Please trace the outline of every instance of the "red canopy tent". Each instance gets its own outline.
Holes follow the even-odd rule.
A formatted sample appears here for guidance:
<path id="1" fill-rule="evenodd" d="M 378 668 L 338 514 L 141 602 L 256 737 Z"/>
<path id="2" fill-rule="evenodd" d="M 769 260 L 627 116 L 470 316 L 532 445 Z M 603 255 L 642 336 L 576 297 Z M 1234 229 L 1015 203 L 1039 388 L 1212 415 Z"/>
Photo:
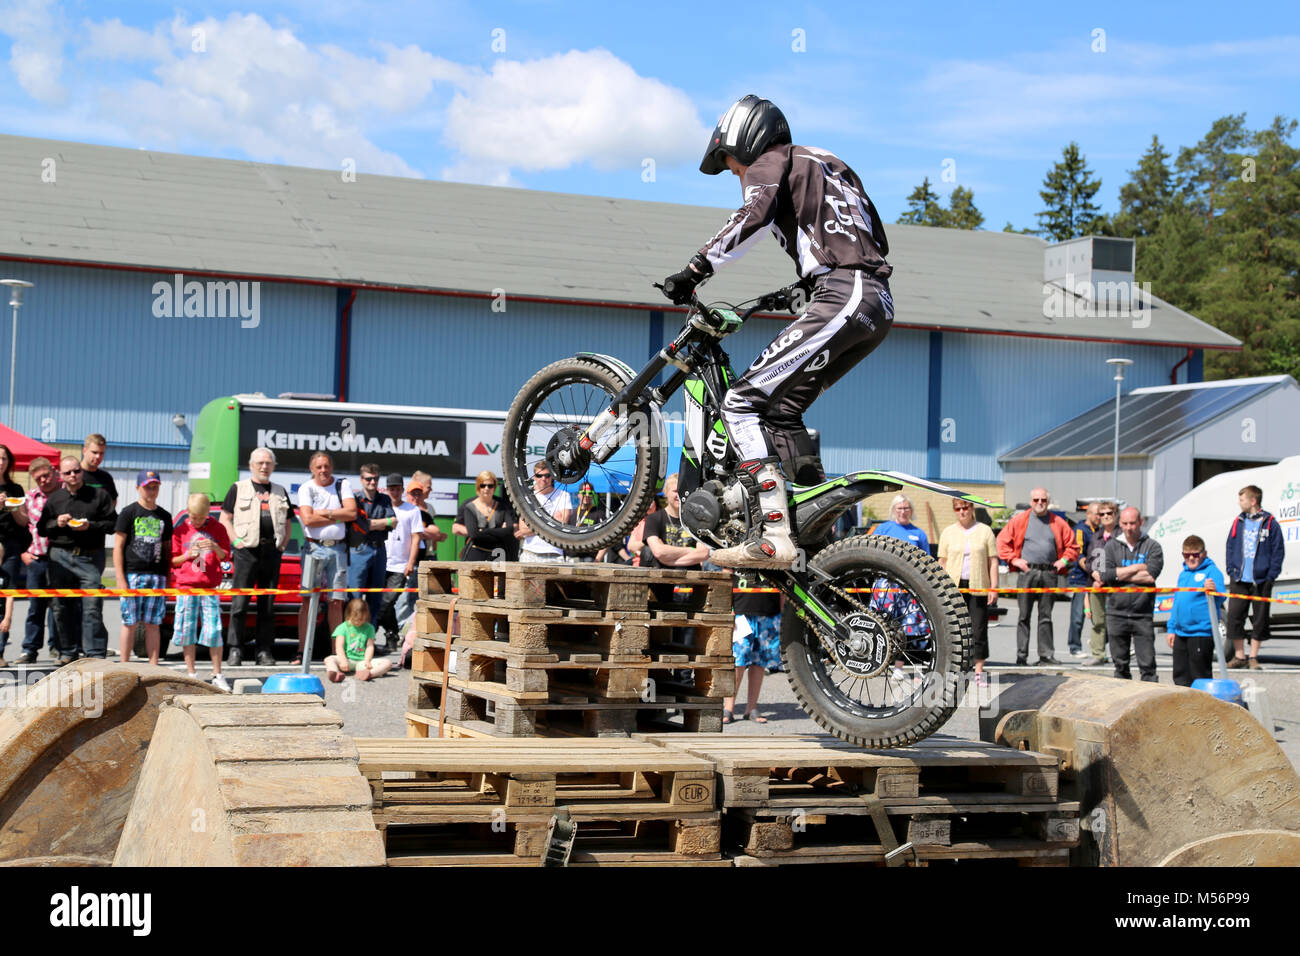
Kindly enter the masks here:
<path id="1" fill-rule="evenodd" d="M 0 425 L 0 444 L 6 445 L 14 455 L 13 472 L 27 471 L 31 460 L 37 457 L 47 457 L 56 467 L 60 453 L 59 449 L 28 437 L 4 425 Z"/>

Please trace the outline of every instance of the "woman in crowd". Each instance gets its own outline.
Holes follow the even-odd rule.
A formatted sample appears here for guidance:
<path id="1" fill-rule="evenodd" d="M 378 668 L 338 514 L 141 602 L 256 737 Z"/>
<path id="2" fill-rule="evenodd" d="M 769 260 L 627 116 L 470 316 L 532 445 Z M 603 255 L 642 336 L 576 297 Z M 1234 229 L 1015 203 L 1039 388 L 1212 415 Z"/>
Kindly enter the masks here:
<path id="1" fill-rule="evenodd" d="M 957 581 L 959 588 L 988 592 L 964 594 L 972 625 L 972 651 L 977 685 L 988 684 L 988 678 L 984 674 L 984 666 L 989 654 L 988 642 L 987 609 L 997 601 L 998 562 L 995 538 L 989 526 L 976 522 L 972 503 L 953 498 L 953 507 L 958 522 L 945 528 L 940 537 L 938 547 L 938 559 L 952 579 Z"/>
<path id="2" fill-rule="evenodd" d="M 452 529 L 453 533 L 467 538 L 467 542 L 459 560 L 467 561 L 513 560 L 515 556 L 514 518 L 510 508 L 494 495 L 499 482 L 492 471 L 483 471 L 476 477 L 476 496 L 465 503 Z"/>
<path id="3" fill-rule="evenodd" d="M 16 521 L 8 505 L 0 509 L 0 588 L 7 590 L 24 586 L 25 574 L 21 555 L 31 543 L 31 537 L 25 525 Z M 12 480 L 11 471 L 15 460 L 9 447 L 0 443 L 0 495 L 5 499 L 23 499 L 27 492 Z M 7 666 L 3 656 L 9 636 L 15 598 L 6 594 L 4 602 L 3 618 L 0 622 L 0 666 Z"/>

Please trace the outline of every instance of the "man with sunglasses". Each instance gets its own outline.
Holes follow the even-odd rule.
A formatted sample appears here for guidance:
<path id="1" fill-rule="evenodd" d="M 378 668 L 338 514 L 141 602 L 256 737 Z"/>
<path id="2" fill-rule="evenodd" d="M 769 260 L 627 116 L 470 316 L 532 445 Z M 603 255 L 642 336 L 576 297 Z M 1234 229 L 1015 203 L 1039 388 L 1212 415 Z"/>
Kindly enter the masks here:
<path id="1" fill-rule="evenodd" d="M 357 515 L 348 525 L 347 532 L 348 556 L 347 581 L 351 597 L 362 597 L 370 607 L 371 621 L 378 625 L 384 595 L 376 590 L 363 594 L 354 589 L 378 589 L 385 586 L 387 558 L 386 545 L 389 534 L 397 525 L 397 517 L 390 497 L 379 489 L 380 473 L 378 464 L 363 464 L 359 470 L 361 489 L 356 497 Z"/>
<path id="2" fill-rule="evenodd" d="M 386 562 L 385 588 L 390 589 L 383 594 L 379 614 L 374 620 L 377 628 L 382 627 L 386 634 L 386 653 L 396 650 L 401 645 L 400 626 L 395 609 L 409 578 L 414 586 L 415 568 L 418 561 L 423 526 L 420 509 L 403 498 L 403 480 L 400 473 L 388 475 L 386 484 L 388 496 L 394 509 L 396 523 L 385 544 Z"/>
<path id="3" fill-rule="evenodd" d="M 63 487 L 50 493 L 38 524 L 39 533 L 48 539 L 50 547 L 50 584 L 52 588 L 102 589 L 102 572 L 106 561 L 104 535 L 114 532 L 117 515 L 107 491 L 84 484 L 81 461 L 76 456 L 66 456 L 59 462 Z M 102 625 L 102 597 L 54 598 L 54 605 L 60 643 L 60 664 L 68 664 L 80 656 L 105 658 L 107 650 L 107 632 Z M 81 611 L 80 629 L 76 627 L 76 606 L 78 601 Z"/>
<path id="4" fill-rule="evenodd" d="M 414 509 L 422 527 L 418 534 L 416 564 L 417 569 L 420 561 L 433 559 L 436 555 L 429 545 L 435 545 L 446 538 L 446 533 L 437 527 L 432 516 L 426 508 L 426 502 L 432 486 L 432 477 L 421 471 L 416 471 L 407 486 L 405 500 Z M 405 629 L 407 622 L 414 613 L 418 595 L 409 589 L 398 597 L 395 607 L 397 630 L 399 634 Z M 418 587 L 418 570 L 412 570 L 406 577 L 405 588 L 412 589 Z M 386 652 L 394 651 L 391 642 L 387 645 Z"/>
<path id="5" fill-rule="evenodd" d="M 1103 501 L 1098 503 L 1098 526 L 1089 539 L 1086 555 L 1086 569 L 1091 578 L 1089 583 L 1095 587 L 1100 586 L 1101 574 L 1105 566 L 1105 546 L 1116 533 L 1118 505 L 1114 502 Z M 1109 663 L 1107 651 L 1106 620 L 1106 594 L 1094 592 L 1088 595 L 1091 626 L 1089 637 L 1090 658 L 1080 665 L 1086 667 L 1102 667 Z"/>
<path id="6" fill-rule="evenodd" d="M 998 558 L 1019 572 L 1018 586 L 1024 588 L 1056 588 L 1072 562 L 1076 560 L 1079 553 L 1073 530 L 1065 519 L 1049 510 L 1049 494 L 1044 488 L 1034 488 L 1030 494 L 1030 509 L 1017 513 L 997 536 Z M 1051 614 L 1055 596 L 1050 593 L 1022 593 L 1018 595 L 1019 617 L 1017 628 L 1017 666 L 1027 666 L 1030 626 L 1034 606 L 1038 608 L 1038 665 L 1053 666 L 1059 664 L 1054 655 L 1054 634 Z"/>
<path id="7" fill-rule="evenodd" d="M 1087 556 L 1093 535 L 1100 528 L 1099 505 L 1096 501 L 1087 503 L 1084 519 L 1073 527 L 1080 559 L 1071 567 L 1066 583 L 1068 587 L 1086 589 L 1093 583 L 1087 569 Z M 1087 657 L 1082 648 L 1082 633 L 1089 594 L 1079 589 L 1072 594 L 1068 638 L 1068 651 L 1072 657 Z"/>
<path id="8" fill-rule="evenodd" d="M 571 497 L 567 491 L 555 487 L 550 467 L 543 460 L 535 465 L 533 471 L 533 489 L 539 505 L 550 515 L 563 525 L 569 523 L 572 517 L 573 509 Z M 564 562 L 565 557 L 562 551 L 535 534 L 522 518 L 516 524 L 514 536 L 523 541 L 519 561 L 524 562 Z"/>

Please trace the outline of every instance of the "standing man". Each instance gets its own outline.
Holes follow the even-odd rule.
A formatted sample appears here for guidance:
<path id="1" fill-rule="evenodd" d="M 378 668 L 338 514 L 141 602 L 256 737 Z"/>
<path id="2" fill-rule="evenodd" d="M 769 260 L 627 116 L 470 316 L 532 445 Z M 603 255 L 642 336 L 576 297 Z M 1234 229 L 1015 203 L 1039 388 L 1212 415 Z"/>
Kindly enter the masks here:
<path id="1" fill-rule="evenodd" d="M 1262 509 L 1262 491 L 1258 486 L 1248 485 L 1240 490 L 1237 501 L 1242 512 L 1233 522 L 1227 538 L 1226 563 L 1230 593 L 1225 620 L 1228 637 L 1233 641 L 1235 654 L 1228 667 L 1259 669 L 1258 653 L 1262 642 L 1268 639 L 1270 606 L 1267 600 L 1249 601 L 1240 596 L 1270 597 L 1274 580 L 1280 575 L 1285 554 L 1284 535 L 1274 516 Z M 1251 617 L 1251 645 L 1248 659 L 1244 652 L 1245 634 L 1244 625 L 1249 606 Z"/>
<path id="2" fill-rule="evenodd" d="M 82 456 L 80 461 L 84 484 L 91 488 L 99 488 L 105 491 L 110 499 L 113 509 L 117 509 L 119 495 L 112 475 L 101 468 L 106 454 L 106 439 L 102 434 L 92 433 L 84 439 Z M 96 643 L 107 647 L 108 635 L 101 618 L 96 631 Z M 99 569 L 102 577 L 106 562 L 101 562 Z M 125 583 L 118 581 L 118 587 L 125 587 Z"/>
<path id="3" fill-rule="evenodd" d="M 220 523 L 232 542 L 233 589 L 278 587 L 282 555 L 289 540 L 292 505 L 286 488 L 270 480 L 276 464 L 274 453 L 268 448 L 260 447 L 253 450 L 249 460 L 250 478 L 240 480 L 231 486 L 223 502 Z M 259 666 L 274 666 L 274 596 L 268 594 L 257 597 L 256 659 Z M 230 666 L 240 665 L 245 653 L 253 653 L 246 645 L 246 620 L 250 596 L 237 594 L 232 599 L 227 641 Z"/>
<path id="4" fill-rule="evenodd" d="M 555 488 L 550 466 L 543 460 L 536 463 L 533 470 L 534 493 L 539 503 L 544 510 L 562 524 L 567 524 L 571 520 L 573 508 L 571 498 L 566 490 Z M 561 550 L 537 536 L 522 518 L 516 523 L 515 538 L 523 540 L 519 561 L 524 562 L 563 562 L 565 558 Z"/>
<path id="5" fill-rule="evenodd" d="M 385 653 L 394 651 L 401 646 L 400 627 L 395 610 L 398 599 L 406 593 L 398 590 L 407 587 L 407 580 L 413 577 L 419 554 L 423 525 L 420 508 L 403 499 L 403 483 L 401 474 L 393 473 L 387 477 L 387 492 L 394 509 L 396 522 L 386 541 L 386 577 L 383 586 L 388 589 L 382 596 L 380 612 L 374 619 L 378 628 L 382 627 L 386 633 Z"/>
<path id="6" fill-rule="evenodd" d="M 112 475 L 100 467 L 106 455 L 106 439 L 102 434 L 92 433 L 84 439 L 81 463 L 84 484 L 92 488 L 101 488 L 106 491 L 116 511 L 119 495 Z"/>
<path id="7" fill-rule="evenodd" d="M 328 605 L 327 619 L 331 634 L 341 622 L 347 583 L 347 550 L 345 541 L 346 525 L 357 517 L 355 495 L 347 479 L 334 479 L 332 458 L 327 452 L 317 451 L 308 462 L 313 479 L 299 486 L 298 501 L 300 519 L 307 537 L 308 549 L 307 556 L 313 558 L 315 565 L 315 580 L 303 582 L 303 587 L 319 587 L 321 582 L 333 589 Z M 299 615 L 300 623 L 299 653 L 291 665 L 300 664 L 308 629 L 316 624 L 308 619 L 310 595 L 304 595 Z"/>
<path id="8" fill-rule="evenodd" d="M 448 536 L 434 523 L 434 519 L 427 509 L 426 504 L 432 484 L 432 477 L 422 471 L 416 471 L 407 486 L 406 500 L 416 508 L 423 527 L 419 537 L 417 561 L 432 560 L 436 554 L 432 547 Z M 417 593 L 409 590 L 399 596 L 396 606 L 396 618 L 399 634 L 415 611 Z M 418 587 L 417 572 L 413 570 L 407 577 L 406 588 L 411 589 Z"/>
<path id="9" fill-rule="evenodd" d="M 49 460 L 38 456 L 29 463 L 29 471 L 32 487 L 25 497 L 24 504 L 15 511 L 15 520 L 26 523 L 32 537 L 32 543 L 21 556 L 25 572 L 25 586 L 29 589 L 43 589 L 50 586 L 48 538 L 39 533 L 38 525 L 49 496 L 61 486 L 59 475 Z M 47 615 L 49 619 L 51 657 L 59 658 L 58 642 L 50 598 L 29 598 L 26 632 L 23 644 L 23 653 L 16 664 L 34 664 L 44 641 Z"/>
<path id="10" fill-rule="evenodd" d="M 171 514 L 157 503 L 161 479 L 156 471 L 142 470 L 137 477 L 138 501 L 124 507 L 116 519 L 115 532 L 114 563 L 118 586 L 134 589 L 166 589 L 171 566 L 173 523 Z M 165 596 L 125 596 L 120 599 L 121 622 L 120 643 L 120 660 L 125 663 L 130 661 L 136 623 L 143 624 L 149 664 L 159 664 L 160 644 L 160 626 L 165 613 Z"/>
<path id="11" fill-rule="evenodd" d="M 1117 525 L 1117 506 L 1115 502 L 1104 501 L 1099 503 L 1098 514 L 1100 524 L 1089 541 L 1086 558 L 1090 584 L 1098 585 L 1105 567 L 1104 548 L 1116 533 Z M 1106 628 L 1106 595 L 1095 591 L 1088 595 L 1091 624 L 1089 639 L 1090 657 L 1080 666 L 1089 667 L 1100 667 L 1108 664 Z"/>
<path id="12" fill-rule="evenodd" d="M 1100 528 L 1099 503 L 1091 502 L 1086 507 L 1084 519 L 1074 526 L 1075 542 L 1079 557 L 1076 563 L 1071 566 L 1066 585 L 1073 588 L 1090 588 L 1092 581 L 1087 565 L 1087 556 L 1093 535 Z M 1068 636 L 1068 650 L 1072 657 L 1085 657 L 1082 647 L 1082 631 L 1090 594 L 1079 589 L 1072 594 L 1070 620 Z"/>
<path id="13" fill-rule="evenodd" d="M 50 543 L 50 583 L 53 588 L 100 589 L 105 562 L 104 535 L 114 532 L 117 515 L 107 492 L 84 485 L 82 465 L 77 457 L 67 456 L 60 461 L 60 473 L 64 486 L 49 495 L 38 524 L 38 530 Z M 107 649 L 107 633 L 102 621 L 102 597 L 54 598 L 60 646 L 60 665 L 70 663 L 80 656 L 105 658 Z M 81 610 L 81 627 L 76 629 L 75 602 L 79 602 Z"/>
<path id="14" fill-rule="evenodd" d="M 1024 588 L 1054 588 L 1078 554 L 1073 531 L 1064 519 L 1049 511 L 1049 494 L 1043 487 L 1031 490 L 1030 509 L 1016 514 L 997 536 L 998 558 L 1020 572 L 1018 586 Z M 1019 616 L 1017 627 L 1017 666 L 1027 666 L 1030 625 L 1035 605 L 1038 610 L 1038 665 L 1053 666 L 1059 664 L 1054 655 L 1054 634 L 1051 614 L 1055 596 L 1050 593 L 1018 594 Z"/>
<path id="15" fill-rule="evenodd" d="M 1106 611 L 1107 629 L 1115 677 L 1131 680 L 1130 659 L 1130 641 L 1143 681 L 1157 682 L 1152 615 L 1156 596 L 1148 591 L 1140 593 L 1113 593 L 1108 595 Z M 1099 573 L 1103 584 L 1113 587 L 1153 587 L 1163 568 L 1163 554 L 1160 545 L 1141 532 L 1141 517 L 1137 508 L 1127 506 L 1119 514 L 1120 533 L 1107 542 L 1104 551 L 1105 569 Z"/>
<path id="16" fill-rule="evenodd" d="M 375 589 L 384 587 L 386 572 L 386 541 L 390 532 L 396 527 L 397 520 L 392 501 L 387 494 L 379 490 L 379 466 L 375 464 L 363 464 L 360 469 L 361 492 L 356 498 L 357 517 L 348 525 L 347 533 L 348 555 L 347 580 L 349 589 Z M 370 610 L 370 620 L 377 625 L 384 595 L 375 591 L 366 594 L 356 593 L 351 595 L 365 600 Z"/>

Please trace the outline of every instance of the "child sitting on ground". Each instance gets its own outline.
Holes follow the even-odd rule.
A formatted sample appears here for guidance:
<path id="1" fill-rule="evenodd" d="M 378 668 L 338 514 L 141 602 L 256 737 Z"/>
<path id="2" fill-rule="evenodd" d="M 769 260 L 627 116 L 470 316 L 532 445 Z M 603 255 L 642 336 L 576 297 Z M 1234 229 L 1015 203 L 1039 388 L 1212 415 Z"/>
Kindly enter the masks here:
<path id="1" fill-rule="evenodd" d="M 360 598 L 354 598 L 346 605 L 344 620 L 333 632 L 335 653 L 325 659 L 326 674 L 332 682 L 342 682 L 348 672 L 355 671 L 356 679 L 364 681 L 384 675 L 392 667 L 392 661 L 386 658 L 374 660 L 375 642 L 375 629 L 369 622 L 370 614 L 367 602 Z"/>

